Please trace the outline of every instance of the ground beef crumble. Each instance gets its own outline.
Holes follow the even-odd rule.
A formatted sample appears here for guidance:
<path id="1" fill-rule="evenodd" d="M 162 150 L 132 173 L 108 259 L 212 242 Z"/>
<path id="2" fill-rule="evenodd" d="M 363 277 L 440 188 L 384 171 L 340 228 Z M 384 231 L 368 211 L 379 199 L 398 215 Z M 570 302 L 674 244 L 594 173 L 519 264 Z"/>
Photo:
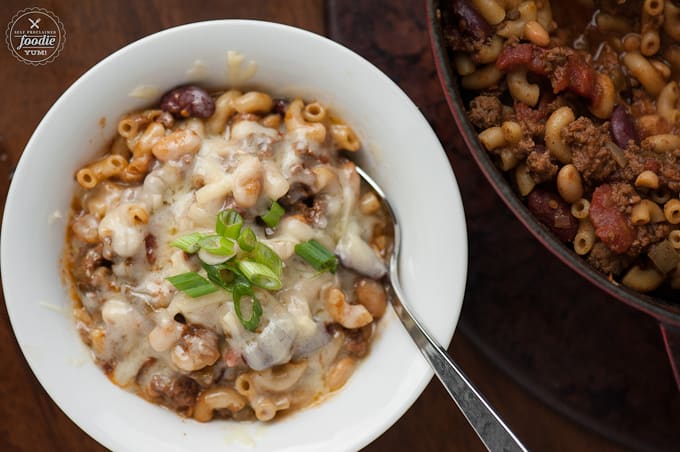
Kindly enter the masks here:
<path id="1" fill-rule="evenodd" d="M 502 117 L 502 105 L 500 101 L 497 97 L 487 96 L 478 96 L 470 102 L 470 109 L 468 113 L 471 122 L 477 127 L 481 129 L 484 129 L 495 126 L 500 125 Z"/>
<path id="2" fill-rule="evenodd" d="M 539 184 L 553 179 L 557 173 L 558 167 L 551 157 L 549 152 L 544 147 L 539 145 L 534 148 L 535 149 L 528 154 L 526 161 L 527 166 L 532 177 Z"/>
<path id="3" fill-rule="evenodd" d="M 148 390 L 149 396 L 172 409 L 185 416 L 191 416 L 196 399 L 201 389 L 199 385 L 191 378 L 184 376 L 179 376 L 175 379 L 168 377 L 159 375 L 155 375 L 151 378 Z"/>
<path id="4" fill-rule="evenodd" d="M 619 167 L 607 143 L 611 142 L 608 123 L 597 126 L 588 118 L 581 116 L 561 131 L 561 138 L 571 147 L 573 163 L 580 173 L 585 181 L 600 182 L 606 181 Z"/>
<path id="5" fill-rule="evenodd" d="M 625 183 L 611 183 L 612 190 L 611 197 L 613 202 L 619 209 L 622 213 L 630 215 L 632 208 L 632 206 L 640 202 L 641 198 L 640 196 L 632 185 Z"/>
<path id="6" fill-rule="evenodd" d="M 515 114 L 513 119 L 519 122 L 525 132 L 533 137 L 542 137 L 545 130 L 545 122 L 552 113 L 559 108 L 566 105 L 563 96 L 555 97 L 549 94 L 543 95 L 535 109 L 519 101 L 514 101 L 514 110 Z"/>
<path id="7" fill-rule="evenodd" d="M 588 263 L 596 269 L 606 274 L 611 274 L 616 276 L 620 275 L 623 271 L 629 267 L 634 258 L 625 254 L 615 254 L 603 243 L 598 241 L 594 245 L 587 258 Z"/>
<path id="8" fill-rule="evenodd" d="M 625 149 L 624 154 L 626 162 L 625 166 L 616 170 L 612 175 L 612 180 L 633 184 L 639 174 L 646 170 L 650 170 L 656 172 L 659 170 L 659 165 L 656 156 L 641 151 L 638 145 L 632 144 Z"/>
<path id="9" fill-rule="evenodd" d="M 635 257 L 643 253 L 648 253 L 650 246 L 665 239 L 671 230 L 671 225 L 664 223 L 650 224 L 638 226 L 636 229 L 636 237 L 627 253 L 630 256 Z"/>

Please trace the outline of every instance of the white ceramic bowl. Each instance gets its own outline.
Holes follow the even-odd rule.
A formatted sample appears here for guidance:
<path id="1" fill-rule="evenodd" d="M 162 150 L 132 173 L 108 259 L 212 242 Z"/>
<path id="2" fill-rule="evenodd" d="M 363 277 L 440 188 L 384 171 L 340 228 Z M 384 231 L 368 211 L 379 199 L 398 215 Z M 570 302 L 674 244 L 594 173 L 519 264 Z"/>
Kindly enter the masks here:
<path id="1" fill-rule="evenodd" d="M 194 82 L 216 87 L 234 83 L 286 96 L 298 95 L 323 101 L 356 129 L 366 148 L 360 161 L 383 187 L 393 202 L 403 228 L 402 283 L 408 302 L 434 336 L 443 344 L 450 343 L 462 304 L 467 266 L 467 242 L 463 210 L 456 182 L 442 147 L 419 110 L 391 80 L 360 56 L 327 39 L 295 28 L 263 22 L 230 20 L 198 23 L 165 30 L 127 46 L 93 67 L 66 91 L 42 120 L 24 151 L 9 192 L 3 221 L 1 251 L 2 278 L 7 307 L 16 336 L 30 367 L 51 397 L 74 422 L 106 447 L 116 450 L 215 450 L 228 447 L 233 450 L 333 451 L 359 449 L 388 429 L 418 397 L 433 374 L 391 310 L 382 321 L 370 353 L 341 391 L 320 404 L 268 424 L 220 421 L 204 424 L 182 418 L 113 385 L 93 363 L 76 333 L 69 313 L 71 302 L 61 277 L 60 261 L 65 235 L 65 219 L 74 187 L 73 174 L 80 165 L 92 159 L 112 135 L 121 114 L 157 102 L 159 94 L 179 84 Z M 227 51 L 239 51 L 246 59 L 240 70 L 227 69 Z M 147 86 L 146 92 L 157 97 L 145 100 L 129 96 L 140 86 Z M 256 74 L 244 81 L 250 60 L 257 64 Z"/>

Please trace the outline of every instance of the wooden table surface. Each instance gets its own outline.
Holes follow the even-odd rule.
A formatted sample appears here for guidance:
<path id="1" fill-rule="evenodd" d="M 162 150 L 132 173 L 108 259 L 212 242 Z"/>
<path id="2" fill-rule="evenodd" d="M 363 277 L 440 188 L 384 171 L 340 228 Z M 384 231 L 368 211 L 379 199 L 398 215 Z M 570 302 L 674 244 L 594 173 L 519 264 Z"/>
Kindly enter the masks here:
<path id="1" fill-rule="evenodd" d="M 29 66 L 16 61 L 5 48 L 0 49 L 0 83 L 4 105 L 0 113 L 0 196 L 5 200 L 11 172 L 36 125 L 52 104 L 79 76 L 101 59 L 123 46 L 144 36 L 175 25 L 202 20 L 224 18 L 254 18 L 290 24 L 321 34 L 332 35 L 373 61 L 372 51 L 361 42 L 379 42 L 383 58 L 386 52 L 397 58 L 405 54 L 416 55 L 420 65 L 429 69 L 425 71 L 390 72 L 390 67 L 382 67 L 411 97 L 431 121 L 448 151 L 453 146 L 450 129 L 441 125 L 449 119 L 435 73 L 424 23 L 424 3 L 413 0 L 395 1 L 376 26 L 351 37 L 341 28 L 356 13 L 350 1 L 294 0 L 284 1 L 266 0 L 249 2 L 226 0 L 201 2 L 200 8 L 187 0 L 114 2 L 108 1 L 41 1 L 26 3 L 16 0 L 3 0 L 0 5 L 0 25 L 3 29 L 17 11 L 30 6 L 44 7 L 54 12 L 64 24 L 68 38 L 63 52 L 54 62 L 40 67 Z M 103 450 L 100 446 L 70 421 L 51 400 L 34 377 L 23 358 L 12 332 L 4 303 L 0 303 L 0 451 Z M 619 451 L 624 449 L 565 419 L 531 396 L 506 375 L 502 373 L 463 336 L 457 332 L 449 350 L 469 376 L 481 389 L 507 422 L 531 450 Z M 476 436 L 437 381 L 433 380 L 404 417 L 365 450 L 372 451 L 401 451 L 484 450 Z M 365 12 L 367 3 L 375 3 L 376 9 L 391 2 L 375 0 L 361 3 Z M 407 14 L 418 20 L 402 20 Z M 336 20 L 340 13 L 346 21 Z"/>

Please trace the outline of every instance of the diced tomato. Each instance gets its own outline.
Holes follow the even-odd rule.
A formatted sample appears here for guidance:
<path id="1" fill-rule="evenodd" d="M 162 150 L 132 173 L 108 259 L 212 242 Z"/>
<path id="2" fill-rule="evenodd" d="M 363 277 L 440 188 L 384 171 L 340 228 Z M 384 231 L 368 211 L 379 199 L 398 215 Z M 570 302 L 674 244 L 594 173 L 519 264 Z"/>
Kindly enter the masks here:
<path id="1" fill-rule="evenodd" d="M 626 252 L 632 244 L 635 238 L 635 231 L 625 216 L 617 207 L 612 196 L 613 192 L 611 185 L 604 184 L 597 187 L 593 193 L 589 214 L 597 236 L 604 243 L 614 252 L 620 254 Z"/>

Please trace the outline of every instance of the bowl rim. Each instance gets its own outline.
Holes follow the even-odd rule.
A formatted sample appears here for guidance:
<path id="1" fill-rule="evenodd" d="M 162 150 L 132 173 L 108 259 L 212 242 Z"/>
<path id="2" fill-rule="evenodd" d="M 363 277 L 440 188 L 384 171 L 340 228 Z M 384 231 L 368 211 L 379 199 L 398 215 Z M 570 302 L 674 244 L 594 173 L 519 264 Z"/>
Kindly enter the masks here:
<path id="1" fill-rule="evenodd" d="M 446 100 L 457 127 L 461 134 L 467 148 L 485 177 L 501 199 L 515 216 L 538 241 L 555 256 L 575 272 L 612 297 L 651 316 L 659 321 L 676 326 L 680 326 L 680 309 L 663 299 L 657 299 L 642 293 L 636 292 L 622 285 L 609 280 L 606 276 L 589 266 L 586 261 L 569 248 L 531 213 L 491 159 L 487 151 L 483 149 L 477 137 L 478 133 L 468 119 L 463 104 L 456 82 L 457 78 L 452 69 L 452 65 L 444 42 L 441 21 L 440 0 L 426 0 L 428 31 L 436 68 Z"/>
<path id="2" fill-rule="evenodd" d="M 454 197 L 460 207 L 460 215 L 461 237 L 466 238 L 467 234 L 462 201 L 455 177 L 441 143 L 429 124 L 418 108 L 403 90 L 385 74 L 372 63 L 350 49 L 324 36 L 299 28 L 279 23 L 260 20 L 234 19 L 220 19 L 194 22 L 173 27 L 150 34 L 123 46 L 98 62 L 86 71 L 65 90 L 53 104 L 36 127 L 22 154 L 33 147 L 38 132 L 42 132 L 48 120 L 60 106 L 66 97 L 76 90 L 81 82 L 88 77 L 99 67 L 116 58 L 122 53 L 138 46 L 149 40 L 158 39 L 158 36 L 197 27 L 222 24 L 237 24 L 263 26 L 320 40 L 355 59 L 372 72 L 391 90 L 401 95 L 413 116 L 421 120 L 424 130 L 438 143 L 436 149 L 446 161 L 450 179 L 455 191 L 447 194 Z M 363 447 L 377 438 L 390 428 L 413 404 L 422 393 L 433 376 L 432 370 L 427 366 L 421 378 L 397 409 L 392 410 L 391 415 L 376 422 L 371 431 L 346 443 L 352 447 Z M 441 344 L 447 346 L 453 337 L 464 297 L 468 255 L 467 240 L 460 240 L 458 252 L 461 260 L 464 264 L 462 269 L 462 281 L 455 299 L 460 300 L 453 319 L 450 336 Z M 18 343 L 31 370 L 51 398 L 56 401 L 43 382 L 45 376 L 36 372 L 35 367 L 18 338 L 17 331 L 9 305 L 6 300 L 11 325 Z M 58 404 L 61 410 L 84 431 L 101 443 L 108 446 L 121 446 L 122 443 L 112 442 L 113 436 L 94 436 L 96 432 L 85 430 L 72 414 Z M 15 184 L 10 184 L 5 207 L 16 204 L 18 195 Z M 0 257 L 10 257 L 6 253 L 5 234 L 0 237 Z M 17 167 L 17 174 L 25 171 L 26 159 L 20 158 Z M 5 225 L 12 208 L 6 208 L 2 219 Z M 4 282 L 8 276 L 4 272 L 1 276 Z M 398 321 L 396 316 L 389 322 Z"/>

